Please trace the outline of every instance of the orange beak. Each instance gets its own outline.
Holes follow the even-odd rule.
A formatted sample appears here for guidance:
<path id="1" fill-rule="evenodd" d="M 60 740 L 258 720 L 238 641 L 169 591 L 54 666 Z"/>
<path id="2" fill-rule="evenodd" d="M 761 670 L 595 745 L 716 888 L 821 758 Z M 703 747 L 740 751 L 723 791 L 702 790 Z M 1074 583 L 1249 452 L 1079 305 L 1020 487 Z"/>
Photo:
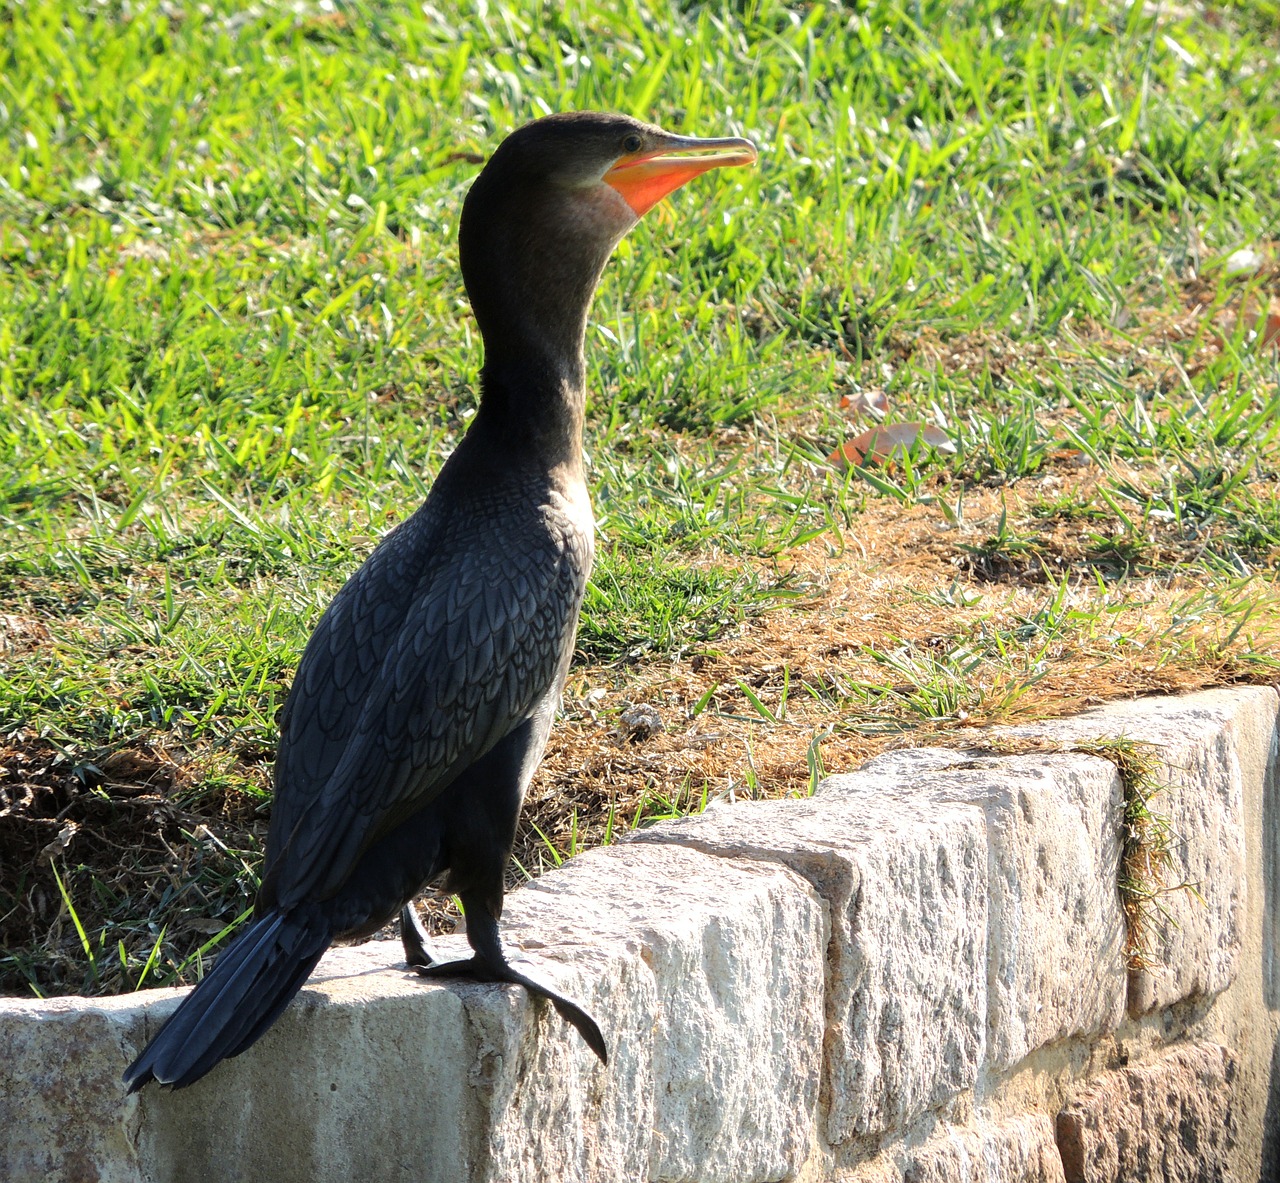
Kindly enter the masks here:
<path id="1" fill-rule="evenodd" d="M 602 179 L 623 197 L 639 218 L 662 198 L 700 174 L 718 167 L 755 164 L 758 154 L 751 141 L 735 137 L 704 139 L 672 135 L 667 137 L 656 147 L 621 157 L 604 175 Z"/>

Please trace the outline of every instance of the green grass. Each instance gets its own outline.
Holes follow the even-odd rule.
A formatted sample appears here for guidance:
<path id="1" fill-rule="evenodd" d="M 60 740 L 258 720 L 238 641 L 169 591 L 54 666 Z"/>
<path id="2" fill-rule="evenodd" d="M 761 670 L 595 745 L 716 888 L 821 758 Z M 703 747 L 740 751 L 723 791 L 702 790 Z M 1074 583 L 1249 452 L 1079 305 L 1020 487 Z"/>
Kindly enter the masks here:
<path id="1" fill-rule="evenodd" d="M 831 713 L 821 727 L 883 733 L 1023 700 L 1060 644 L 1127 650 L 1107 630 L 1133 579 L 1184 587 L 1161 642 L 1188 661 L 1199 621 L 1226 618 L 1230 640 L 1204 657 L 1264 669 L 1275 655 L 1249 641 L 1280 554 L 1280 359 L 1222 316 L 1279 290 L 1276 270 L 1232 281 L 1220 265 L 1235 249 L 1279 240 L 1280 6 L 1271 0 L 1175 11 L 1097 3 L 634 4 L 581 0 L 567 5 L 339 4 L 334 7 L 28 4 L 0 10 L 0 613 L 41 622 L 47 639 L 0 653 L 0 741 L 47 754 L 49 784 L 67 777 L 126 824 L 101 765 L 114 752 L 146 748 L 186 766 L 165 834 L 190 856 L 176 882 L 134 907 L 80 839 L 4 882 L 0 912 L 62 937 L 74 967 L 41 968 L 39 942 L 6 941 L 0 986 L 116 988 L 173 978 L 200 942 L 174 936 L 184 918 L 236 917 L 250 897 L 278 707 L 320 609 L 385 528 L 417 504 L 474 410 L 480 347 L 456 272 L 456 218 L 476 164 L 512 126 L 550 110 L 616 108 L 695 134 L 749 134 L 761 147 L 760 167 L 705 176 L 646 218 L 608 267 L 589 328 L 589 454 L 602 539 L 579 646 L 581 664 L 669 660 L 714 643 L 749 616 L 819 593 L 792 556 L 823 543 L 832 563 L 853 562 L 868 506 L 928 507 L 954 535 L 957 572 L 971 579 L 1043 582 L 1044 604 L 1024 620 L 962 625 L 933 650 L 888 634 L 864 641 L 869 672 L 790 688 Z M 945 429 L 955 450 L 917 450 L 890 468 L 832 474 L 822 458 L 858 430 L 838 409 L 840 396 L 882 390 L 896 419 L 925 419 Z M 971 521 L 977 499 L 991 488 L 1023 492 L 1030 508 Z M 239 846 L 182 838 L 205 819 L 231 826 Z M 1058 595 L 1065 585 L 1102 590 L 1091 608 Z M 24 768 L 14 762 L 0 790 L 20 796 Z M 1088 461 L 1097 488 L 1071 482 L 1077 460 Z M 816 737 L 796 757 L 821 766 Z"/>
<path id="2" fill-rule="evenodd" d="M 1121 901 L 1127 920 L 1126 962 L 1131 972 L 1159 966 L 1150 947 L 1151 928 L 1171 919 L 1161 899 L 1176 891 L 1190 891 L 1199 899 L 1198 884 L 1171 881 L 1178 868 L 1173 854 L 1181 842 L 1167 817 L 1159 812 L 1162 765 L 1157 749 L 1120 736 L 1076 745 L 1076 750 L 1111 760 L 1120 776 L 1124 795 L 1124 829 L 1119 882 Z"/>

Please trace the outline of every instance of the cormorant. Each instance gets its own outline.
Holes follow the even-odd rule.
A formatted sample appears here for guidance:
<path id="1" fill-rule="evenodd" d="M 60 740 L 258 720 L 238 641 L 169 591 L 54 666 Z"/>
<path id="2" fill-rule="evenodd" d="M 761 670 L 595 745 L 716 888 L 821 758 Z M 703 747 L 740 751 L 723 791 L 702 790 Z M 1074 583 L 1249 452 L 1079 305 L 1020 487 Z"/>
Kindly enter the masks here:
<path id="1" fill-rule="evenodd" d="M 598 1026 L 576 1003 L 510 966 L 498 937 L 505 872 L 525 791 L 543 752 L 568 669 L 593 550 L 593 521 L 583 468 L 584 336 L 589 306 L 607 258 L 623 235 L 662 197 L 710 168 L 755 162 L 756 150 L 746 139 L 688 139 L 623 116 L 582 112 L 548 116 L 519 128 L 500 145 L 467 194 L 458 231 L 461 271 L 485 347 L 479 410 L 420 508 L 386 537 L 332 600 L 306 647 L 283 711 L 264 874 L 252 920 L 124 1074 L 131 1093 L 151 1081 L 183 1088 L 252 1045 L 277 1019 L 332 942 L 366 939 L 400 911 L 406 958 L 423 975 L 468 974 L 482 980 L 518 983 L 552 1002 L 604 1062 L 607 1052 Z M 443 965 L 433 958 L 410 900 L 440 876 L 462 900 L 472 959 Z"/>

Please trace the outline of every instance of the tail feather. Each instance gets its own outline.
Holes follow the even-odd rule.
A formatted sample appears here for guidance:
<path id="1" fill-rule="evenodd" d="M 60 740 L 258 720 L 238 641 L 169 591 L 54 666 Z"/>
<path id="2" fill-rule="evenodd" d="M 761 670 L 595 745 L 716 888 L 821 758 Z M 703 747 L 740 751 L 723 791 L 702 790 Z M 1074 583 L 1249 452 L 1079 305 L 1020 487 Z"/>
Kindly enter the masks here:
<path id="1" fill-rule="evenodd" d="M 130 1094 L 153 1080 L 179 1089 L 197 1081 L 222 1060 L 240 1054 L 265 1033 L 302 986 L 331 941 L 330 925 L 310 909 L 287 914 L 271 913 L 253 922 L 245 933 L 221 955 L 214 966 L 123 1075 Z"/>

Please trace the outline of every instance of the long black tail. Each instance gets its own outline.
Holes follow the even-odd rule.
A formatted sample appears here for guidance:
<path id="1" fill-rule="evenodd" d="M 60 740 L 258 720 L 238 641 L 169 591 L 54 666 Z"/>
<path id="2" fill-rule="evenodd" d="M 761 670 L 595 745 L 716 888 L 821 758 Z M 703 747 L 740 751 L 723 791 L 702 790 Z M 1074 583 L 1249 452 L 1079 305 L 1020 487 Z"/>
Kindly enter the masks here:
<path id="1" fill-rule="evenodd" d="M 131 1094 L 153 1080 L 178 1089 L 194 1083 L 224 1059 L 241 1054 L 266 1032 L 304 983 L 332 939 L 329 925 L 314 909 L 306 908 L 285 914 L 272 912 L 258 919 L 219 957 L 213 968 L 186 999 L 123 1076 Z"/>

